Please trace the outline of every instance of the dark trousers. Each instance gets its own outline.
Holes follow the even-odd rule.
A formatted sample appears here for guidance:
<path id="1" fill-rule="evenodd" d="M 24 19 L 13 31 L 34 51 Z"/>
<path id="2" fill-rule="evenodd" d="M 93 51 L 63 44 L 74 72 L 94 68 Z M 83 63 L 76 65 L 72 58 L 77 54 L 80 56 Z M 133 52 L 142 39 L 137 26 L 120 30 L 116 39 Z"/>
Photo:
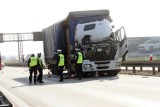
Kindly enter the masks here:
<path id="1" fill-rule="evenodd" d="M 36 78 L 37 70 L 37 66 L 32 66 L 34 67 L 30 67 L 30 73 L 29 78 L 29 82 L 32 83 L 32 76 L 34 72 L 34 82 L 36 85 Z"/>
<path id="2" fill-rule="evenodd" d="M 63 81 L 63 67 L 65 66 L 58 66 L 58 71 L 60 79 L 59 81 Z"/>
<path id="3" fill-rule="evenodd" d="M 37 78 L 37 81 L 41 83 L 43 78 L 43 68 L 39 67 L 38 70 L 39 74 Z"/>
<path id="4" fill-rule="evenodd" d="M 76 64 L 76 69 L 77 75 L 76 75 L 79 80 L 81 80 L 82 76 L 82 64 Z"/>

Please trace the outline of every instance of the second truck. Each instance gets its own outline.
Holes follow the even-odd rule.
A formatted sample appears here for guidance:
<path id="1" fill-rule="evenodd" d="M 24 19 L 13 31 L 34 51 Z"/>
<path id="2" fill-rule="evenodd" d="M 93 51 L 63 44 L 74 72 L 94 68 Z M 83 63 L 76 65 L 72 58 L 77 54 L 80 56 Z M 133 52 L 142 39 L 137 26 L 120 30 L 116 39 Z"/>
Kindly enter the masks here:
<path id="1" fill-rule="evenodd" d="M 114 32 L 114 28 L 111 24 L 112 20 L 109 14 L 109 10 L 91 10 L 89 11 L 80 11 L 70 12 L 66 18 L 42 30 L 43 42 L 44 48 L 44 52 L 45 60 L 47 64 L 51 70 L 53 74 L 56 74 L 57 70 L 56 69 L 56 61 L 57 49 L 61 49 L 65 57 L 65 70 L 67 70 L 69 74 L 73 74 L 76 73 L 74 66 L 74 61 L 75 49 L 78 48 L 82 51 L 84 58 L 84 60 L 82 66 L 83 71 L 83 75 L 95 75 L 98 73 L 99 77 L 101 75 L 117 75 L 121 68 L 121 61 L 124 61 L 126 55 L 128 51 L 127 40 L 126 33 L 124 27 L 122 27 Z"/>

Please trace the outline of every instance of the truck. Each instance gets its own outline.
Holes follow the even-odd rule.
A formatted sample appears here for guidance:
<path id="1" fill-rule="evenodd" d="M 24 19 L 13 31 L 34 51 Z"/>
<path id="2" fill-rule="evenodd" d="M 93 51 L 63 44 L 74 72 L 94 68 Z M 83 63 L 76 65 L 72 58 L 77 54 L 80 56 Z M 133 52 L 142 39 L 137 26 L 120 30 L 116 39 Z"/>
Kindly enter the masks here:
<path id="1" fill-rule="evenodd" d="M 68 16 L 64 19 L 42 30 L 43 43 L 44 51 L 44 56 L 46 63 L 53 74 L 57 73 L 56 61 L 57 51 L 59 49 L 61 49 L 65 57 L 65 69 L 69 75 L 74 74 L 76 74 L 74 61 L 75 59 L 75 49 L 77 48 L 81 50 L 83 54 L 84 60 L 82 65 L 83 75 L 92 75 L 94 76 L 98 74 L 99 76 L 103 76 L 107 75 L 111 76 L 115 76 L 120 72 L 121 68 L 121 62 L 125 60 L 126 55 L 128 51 L 127 37 L 126 34 L 125 29 L 123 26 L 117 30 L 114 30 L 114 25 L 112 25 L 112 19 L 111 19 L 109 10 L 105 9 L 106 10 L 97 10 L 77 11 L 69 12 Z"/>

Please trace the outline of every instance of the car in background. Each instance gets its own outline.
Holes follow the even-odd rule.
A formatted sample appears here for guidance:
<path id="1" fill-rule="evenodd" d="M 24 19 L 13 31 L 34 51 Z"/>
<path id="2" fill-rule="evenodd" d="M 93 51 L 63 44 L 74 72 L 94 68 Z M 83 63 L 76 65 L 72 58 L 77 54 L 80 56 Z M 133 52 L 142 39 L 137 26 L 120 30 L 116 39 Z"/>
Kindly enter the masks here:
<path id="1" fill-rule="evenodd" d="M 142 44 L 138 45 L 138 49 L 141 53 L 146 52 L 152 52 L 158 50 L 160 50 L 160 39 L 153 39 L 149 40 L 145 42 Z"/>

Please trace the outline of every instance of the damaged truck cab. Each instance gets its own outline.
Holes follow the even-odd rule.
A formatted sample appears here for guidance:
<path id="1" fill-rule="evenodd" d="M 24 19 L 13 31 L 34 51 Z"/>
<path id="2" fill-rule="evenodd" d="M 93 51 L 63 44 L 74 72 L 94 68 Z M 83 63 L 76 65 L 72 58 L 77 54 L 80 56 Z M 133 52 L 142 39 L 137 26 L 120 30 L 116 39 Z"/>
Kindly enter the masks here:
<path id="1" fill-rule="evenodd" d="M 73 74 L 71 73 L 76 73 L 74 66 L 75 59 L 74 57 L 75 53 L 75 49 L 78 48 L 82 51 L 84 58 L 84 60 L 82 66 L 83 70 L 83 74 L 96 75 L 97 72 L 100 75 L 117 75 L 121 68 L 121 61 L 124 61 L 127 53 L 128 52 L 127 39 L 124 27 L 122 27 L 115 32 L 114 32 L 112 27 L 111 24 L 112 20 L 110 16 L 109 15 L 109 10 L 94 10 L 90 11 L 82 11 L 70 12 L 67 18 L 46 28 L 42 30 L 43 37 L 44 51 L 46 63 L 50 66 L 51 71 L 56 74 L 56 53 L 57 49 L 61 49 L 63 54 L 65 55 L 66 62 L 65 63 L 65 67 L 67 71 L 68 69 L 68 73 Z"/>

